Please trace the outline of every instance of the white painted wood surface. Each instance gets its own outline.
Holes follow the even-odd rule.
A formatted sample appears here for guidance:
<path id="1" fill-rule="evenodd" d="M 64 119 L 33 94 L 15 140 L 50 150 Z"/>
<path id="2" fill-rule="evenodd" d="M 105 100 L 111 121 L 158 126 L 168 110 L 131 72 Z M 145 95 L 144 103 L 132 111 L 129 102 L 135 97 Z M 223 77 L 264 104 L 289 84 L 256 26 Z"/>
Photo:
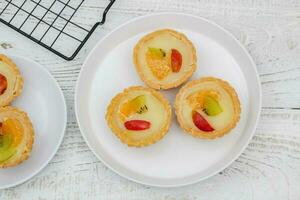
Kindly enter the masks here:
<path id="1" fill-rule="evenodd" d="M 41 199 L 70 199 L 74 200 L 81 199 L 158 199 L 171 200 L 175 199 L 228 200 L 300 200 L 300 53 L 300 0 L 155 0 L 117 0 L 108 16 L 107 23 L 97 30 L 74 61 L 68 62 L 61 59 L 10 29 L 0 23 L 0 53 L 12 53 L 28 57 L 38 62 L 47 68 L 58 81 L 64 92 L 68 107 L 68 123 L 65 138 L 57 154 L 45 170 L 28 182 L 18 187 L 0 191 L 0 199 L 26 199 L 30 200 Z M 214 177 L 195 185 L 173 189 L 162 189 L 149 187 L 137 184 L 120 177 L 108 169 L 94 156 L 85 143 L 79 131 L 74 112 L 74 86 L 83 61 L 97 41 L 114 28 L 121 24 L 135 17 L 155 12 L 174 11 L 193 14 L 207 18 L 216 22 L 232 32 L 246 47 L 256 62 L 262 83 L 263 93 L 263 110 L 258 128 L 254 137 L 245 152 L 228 168 Z M 73 19 L 83 25 L 89 25 L 98 18 L 105 1 L 86 0 L 79 13 Z M 3 5 L 4 0 L 0 0 L 0 10 Z"/>

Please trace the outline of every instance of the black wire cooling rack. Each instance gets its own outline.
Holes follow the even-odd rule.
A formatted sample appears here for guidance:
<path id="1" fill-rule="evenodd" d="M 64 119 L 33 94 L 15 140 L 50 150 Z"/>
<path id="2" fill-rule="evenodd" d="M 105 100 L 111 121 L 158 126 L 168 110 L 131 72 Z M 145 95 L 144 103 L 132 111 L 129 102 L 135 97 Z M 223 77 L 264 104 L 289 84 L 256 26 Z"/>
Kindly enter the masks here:
<path id="1" fill-rule="evenodd" d="M 75 14 L 82 5 L 85 0 L 4 0 L 2 4 L 0 4 L 0 22 L 6 25 L 59 56 L 66 60 L 73 60 L 98 26 L 105 23 L 107 13 L 116 0 L 107 0 L 107 4 L 104 8 L 101 21 L 96 22 L 91 28 L 86 28 L 72 21 Z"/>

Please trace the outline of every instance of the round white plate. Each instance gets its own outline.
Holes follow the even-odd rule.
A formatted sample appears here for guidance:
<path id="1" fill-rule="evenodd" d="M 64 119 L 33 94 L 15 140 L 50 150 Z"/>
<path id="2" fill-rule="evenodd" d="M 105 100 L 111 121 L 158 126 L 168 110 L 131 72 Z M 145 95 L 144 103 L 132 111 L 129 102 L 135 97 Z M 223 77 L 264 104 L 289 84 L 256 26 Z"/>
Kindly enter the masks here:
<path id="1" fill-rule="evenodd" d="M 75 99 L 76 114 L 82 134 L 89 146 L 100 160 L 117 173 L 131 180 L 148 185 L 166 187 L 181 186 L 197 182 L 211 176 L 224 169 L 238 157 L 247 145 L 255 130 L 259 116 L 261 104 L 261 90 L 258 77 L 254 63 L 244 47 L 229 33 L 219 26 L 204 19 L 184 14 L 164 13 L 137 18 L 119 27 L 100 41 L 92 51 L 84 63 L 77 85 Z M 197 139 L 185 133 L 179 128 L 174 116 L 169 134 L 159 142 L 146 148 L 129 148 L 118 140 L 108 127 L 105 118 L 106 109 L 112 98 L 126 87 L 134 85 L 145 85 L 138 76 L 133 63 L 133 49 L 138 40 L 147 33 L 162 28 L 172 28 L 184 33 L 196 45 L 198 60 L 198 67 L 191 79 L 195 79 L 205 76 L 215 76 L 229 81 L 235 88 L 240 98 L 242 107 L 241 119 L 237 127 L 229 134 L 222 138 L 211 141 Z M 173 105 L 177 89 L 163 91 Z"/>
<path id="2" fill-rule="evenodd" d="M 15 186 L 28 180 L 34 176 L 44 168 L 54 156 L 58 149 L 62 141 L 64 135 L 67 119 L 67 115 L 66 106 L 63 94 L 58 84 L 48 71 L 43 67 L 37 63 L 22 57 L 14 56 L 9 56 L 17 65 L 24 79 L 24 86 L 22 94 L 12 103 L 12 105 L 18 107 L 27 112 L 33 124 L 35 132 L 35 137 L 32 152 L 28 160 L 15 167 L 4 169 L 0 169 L 0 189 L 2 189 Z"/>

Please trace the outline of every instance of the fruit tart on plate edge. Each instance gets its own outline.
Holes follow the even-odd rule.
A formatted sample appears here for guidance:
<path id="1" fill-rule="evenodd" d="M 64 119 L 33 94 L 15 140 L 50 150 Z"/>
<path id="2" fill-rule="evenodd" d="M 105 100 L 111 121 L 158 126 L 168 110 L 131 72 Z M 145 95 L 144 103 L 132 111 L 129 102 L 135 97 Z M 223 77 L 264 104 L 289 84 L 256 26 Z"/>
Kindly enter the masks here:
<path id="1" fill-rule="evenodd" d="M 2 54 L 0 54 L 0 107 L 9 105 L 15 98 L 21 94 L 23 86 L 23 79 L 19 71 L 19 70 L 14 62 L 6 56 Z"/>
<path id="2" fill-rule="evenodd" d="M 9 106 L 0 108 L 0 168 L 5 168 L 15 166 L 21 163 L 26 160 L 29 156 L 31 152 L 34 139 L 34 132 L 32 124 L 27 114 L 19 109 L 12 107 Z"/>

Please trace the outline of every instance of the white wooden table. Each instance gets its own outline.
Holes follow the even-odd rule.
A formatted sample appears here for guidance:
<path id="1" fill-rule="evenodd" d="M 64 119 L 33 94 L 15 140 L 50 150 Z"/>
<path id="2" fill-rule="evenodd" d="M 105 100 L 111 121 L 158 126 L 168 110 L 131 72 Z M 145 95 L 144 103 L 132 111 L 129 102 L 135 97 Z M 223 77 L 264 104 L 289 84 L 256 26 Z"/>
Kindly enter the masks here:
<path id="1" fill-rule="evenodd" d="M 97 30 L 74 61 L 66 62 L 0 23 L 0 53 L 11 53 L 28 57 L 38 62 L 48 69 L 57 80 L 62 88 L 68 105 L 68 121 L 66 134 L 63 142 L 56 156 L 44 170 L 34 178 L 26 183 L 17 187 L 0 191 L 0 199 L 23 199 L 34 200 L 53 199 L 57 200 L 66 199 L 74 200 L 81 199 L 155 199 L 171 200 L 175 199 L 228 200 L 300 200 L 300 0 L 245 0 L 241 1 L 227 0 L 117 0 L 108 17 L 106 24 Z M 87 55 L 98 40 L 110 31 L 122 23 L 139 16 L 151 13 L 172 11 L 188 13 L 207 18 L 216 22 L 232 32 L 246 47 L 256 62 L 262 83 L 263 95 L 263 109 L 259 125 L 254 137 L 245 151 L 230 167 L 213 177 L 197 184 L 181 188 L 169 189 L 152 188 L 131 182 L 117 175 L 106 167 L 94 156 L 85 143 L 81 135 L 76 122 L 74 110 L 74 87 L 82 64 Z M 74 17 L 83 24 L 91 19 L 97 19 L 101 7 L 96 0 L 86 0 L 79 14 Z"/>

